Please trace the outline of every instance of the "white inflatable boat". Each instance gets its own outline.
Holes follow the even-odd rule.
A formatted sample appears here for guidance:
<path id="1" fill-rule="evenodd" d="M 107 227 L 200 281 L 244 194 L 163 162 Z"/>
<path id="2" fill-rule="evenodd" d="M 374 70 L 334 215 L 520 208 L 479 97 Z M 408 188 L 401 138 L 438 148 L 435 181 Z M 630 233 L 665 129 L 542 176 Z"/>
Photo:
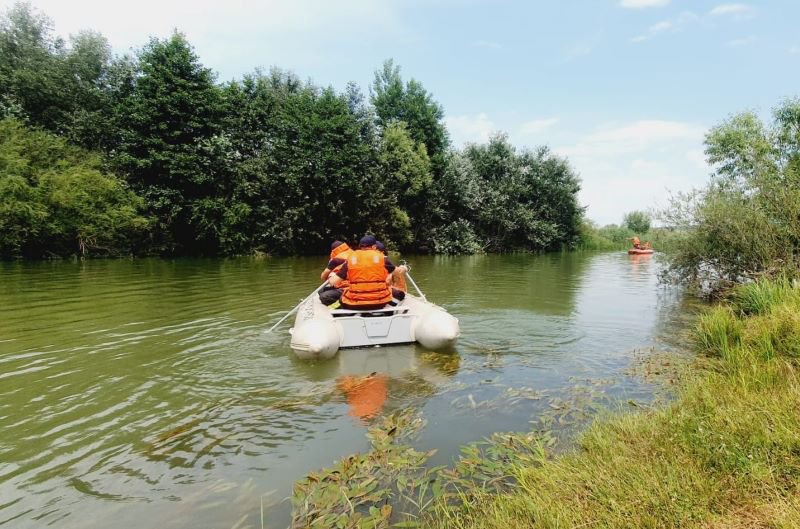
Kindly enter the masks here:
<path id="1" fill-rule="evenodd" d="M 400 304 L 376 310 L 359 311 L 338 308 L 331 310 L 320 302 L 317 294 L 306 299 L 299 307 L 294 326 L 291 330 L 291 347 L 301 359 L 332 358 L 340 348 L 366 347 L 417 342 L 424 347 L 435 350 L 453 347 L 460 334 L 458 320 L 442 308 L 424 299 L 408 294 Z"/>

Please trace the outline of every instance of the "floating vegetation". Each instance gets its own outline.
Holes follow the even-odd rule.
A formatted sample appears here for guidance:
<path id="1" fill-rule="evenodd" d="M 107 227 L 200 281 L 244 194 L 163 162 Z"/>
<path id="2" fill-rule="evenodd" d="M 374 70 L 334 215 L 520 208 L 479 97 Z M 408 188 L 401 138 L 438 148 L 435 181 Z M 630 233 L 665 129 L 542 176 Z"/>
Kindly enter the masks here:
<path id="1" fill-rule="evenodd" d="M 692 355 L 675 353 L 675 351 L 658 351 L 652 349 L 634 351 L 634 360 L 624 374 L 628 376 L 638 378 L 648 383 L 661 386 L 661 390 L 668 390 L 681 381 L 688 372 L 687 368 L 694 363 L 698 362 L 697 358 Z"/>
<path id="2" fill-rule="evenodd" d="M 450 376 L 457 374 L 461 365 L 461 357 L 457 354 L 447 354 L 431 351 L 427 351 L 421 354 L 422 360 L 427 364 L 434 366 L 443 374 Z"/>
<path id="3" fill-rule="evenodd" d="M 379 424 L 369 429 L 367 435 L 372 447 L 368 453 L 352 455 L 341 460 L 334 467 L 309 475 L 294 486 L 292 502 L 293 506 L 292 527 L 335 527 L 340 528 L 387 527 L 393 517 L 393 506 L 404 503 L 402 495 L 405 490 L 422 488 L 431 469 L 426 469 L 423 465 L 434 452 L 422 453 L 400 442 L 417 434 L 425 424 L 419 415 L 410 410 L 404 410 L 383 418 Z"/>
<path id="4" fill-rule="evenodd" d="M 453 468 L 425 466 L 435 451 L 421 452 L 404 443 L 414 439 L 425 423 L 417 411 L 403 410 L 383 418 L 380 424 L 369 429 L 367 435 L 372 447 L 369 452 L 346 457 L 330 468 L 310 475 L 294 485 L 292 528 L 311 527 L 348 529 L 398 527 L 416 527 L 422 514 L 431 511 L 437 503 L 459 501 L 476 492 L 509 490 L 516 482 L 514 468 L 522 464 L 536 464 L 545 457 L 545 448 L 556 443 L 552 437 L 535 433 L 495 434 L 488 440 L 464 446 Z"/>
<path id="5" fill-rule="evenodd" d="M 537 401 L 546 396 L 545 392 L 526 387 L 520 388 L 513 388 L 507 387 L 505 391 L 489 399 L 481 400 L 477 400 L 472 393 L 459 396 L 451 401 L 451 407 L 458 409 L 468 409 L 486 411 L 492 411 L 500 409 L 507 409 L 516 406 L 525 402 Z M 494 384 L 493 380 L 487 383 Z"/>

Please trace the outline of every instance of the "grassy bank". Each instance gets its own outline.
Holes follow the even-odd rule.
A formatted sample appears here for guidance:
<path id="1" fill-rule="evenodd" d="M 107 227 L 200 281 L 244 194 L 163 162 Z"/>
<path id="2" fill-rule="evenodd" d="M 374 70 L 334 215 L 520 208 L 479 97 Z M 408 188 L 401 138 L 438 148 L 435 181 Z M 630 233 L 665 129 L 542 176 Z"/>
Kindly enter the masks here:
<path id="1" fill-rule="evenodd" d="M 576 527 L 653 528 L 703 527 L 707 528 L 772 527 L 781 528 L 800 527 L 800 383 L 797 372 L 800 355 L 800 291 L 784 281 L 755 283 L 738 288 L 729 301 L 700 318 L 694 335 L 704 368 L 682 388 L 676 401 L 668 407 L 596 423 L 581 438 L 575 451 L 552 458 L 544 452 L 510 470 L 517 485 L 501 495 L 475 488 L 457 499 L 440 500 L 426 523 L 433 527 L 490 528 L 525 527 L 558 528 Z"/>

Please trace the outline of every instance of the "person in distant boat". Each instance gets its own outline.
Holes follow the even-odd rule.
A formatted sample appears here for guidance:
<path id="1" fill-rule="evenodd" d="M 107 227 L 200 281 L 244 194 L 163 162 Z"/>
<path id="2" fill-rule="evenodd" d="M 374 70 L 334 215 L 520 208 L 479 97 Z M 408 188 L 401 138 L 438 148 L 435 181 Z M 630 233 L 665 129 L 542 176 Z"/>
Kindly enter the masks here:
<path id="1" fill-rule="evenodd" d="M 381 308 L 388 304 L 395 304 L 405 298 L 405 292 L 391 287 L 391 275 L 397 267 L 381 252 L 377 248 L 377 239 L 371 235 L 366 235 L 360 240 L 358 249 L 351 253 L 347 260 L 338 271 L 331 273 L 328 279 L 331 286 L 341 290 L 340 303 L 343 308 L 358 310 L 371 310 Z M 343 281 L 350 283 L 346 287 L 342 288 Z"/>
<path id="2" fill-rule="evenodd" d="M 633 237 L 629 238 L 632 242 L 634 248 L 637 249 L 642 249 L 640 239 L 636 236 Z"/>
<path id="3" fill-rule="evenodd" d="M 347 243 L 337 240 L 331 244 L 331 250 L 328 264 L 321 274 L 321 279 L 326 282 L 331 274 L 339 270 L 344 264 L 353 251 Z M 339 287 L 335 287 L 329 284 L 325 285 L 320 292 L 319 296 L 322 303 L 327 306 L 334 304 L 340 298 L 343 288 L 349 285 L 344 281 Z"/>

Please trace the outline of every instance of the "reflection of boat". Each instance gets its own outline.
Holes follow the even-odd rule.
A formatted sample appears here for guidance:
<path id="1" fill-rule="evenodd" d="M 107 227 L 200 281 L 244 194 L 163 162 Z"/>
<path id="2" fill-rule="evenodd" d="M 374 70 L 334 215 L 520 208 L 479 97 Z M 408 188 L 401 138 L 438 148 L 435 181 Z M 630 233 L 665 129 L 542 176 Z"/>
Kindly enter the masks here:
<path id="1" fill-rule="evenodd" d="M 646 255 L 653 254 L 654 250 L 651 248 L 647 249 L 643 248 L 636 249 L 638 248 L 631 248 L 627 251 L 629 255 Z"/>
<path id="2" fill-rule="evenodd" d="M 405 299 L 398 305 L 375 310 L 361 311 L 342 309 L 331 310 L 321 303 L 317 295 L 312 296 L 300 305 L 292 332 L 291 347 L 301 359 L 331 358 L 341 348 L 376 346 L 417 342 L 425 348 L 438 349 L 453 347 L 460 333 L 458 320 L 440 307 L 423 299 L 407 294 Z"/>

